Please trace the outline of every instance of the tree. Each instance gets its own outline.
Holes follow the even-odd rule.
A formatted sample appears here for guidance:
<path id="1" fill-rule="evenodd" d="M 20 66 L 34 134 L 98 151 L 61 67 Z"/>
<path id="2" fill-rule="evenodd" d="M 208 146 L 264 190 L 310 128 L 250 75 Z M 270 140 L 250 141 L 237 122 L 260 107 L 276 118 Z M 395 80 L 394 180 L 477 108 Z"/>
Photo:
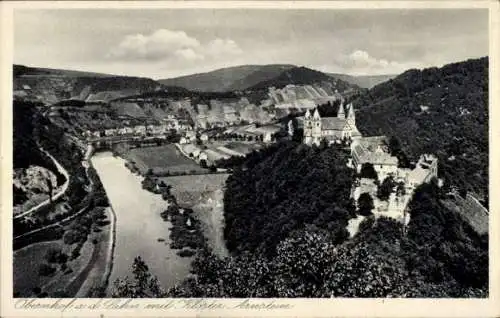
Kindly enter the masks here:
<path id="1" fill-rule="evenodd" d="M 360 195 L 358 199 L 358 214 L 365 216 L 371 215 L 374 207 L 374 204 L 373 199 L 369 193 L 365 192 Z"/>
<path id="2" fill-rule="evenodd" d="M 208 162 L 204 159 L 201 159 L 200 162 L 200 166 L 203 168 L 208 168 L 207 163 Z"/>
<path id="3" fill-rule="evenodd" d="M 50 263 L 65 263 L 69 257 L 65 254 L 61 252 L 63 251 L 59 248 L 51 248 L 46 252 L 45 259 Z"/>
<path id="4" fill-rule="evenodd" d="M 406 195 L 406 188 L 404 182 L 403 183 L 402 181 L 398 183 L 397 186 L 396 192 L 398 196 L 404 195 L 402 196 Z"/>
<path id="5" fill-rule="evenodd" d="M 389 176 L 383 180 L 382 184 L 378 187 L 377 192 L 377 196 L 380 200 L 387 201 L 389 198 L 393 188 L 395 184 L 393 177 Z"/>
<path id="6" fill-rule="evenodd" d="M 388 143 L 389 151 L 392 156 L 397 156 L 401 151 L 401 146 L 400 142 L 398 138 L 394 136 L 391 136 L 389 140 L 389 145 Z"/>
<path id="7" fill-rule="evenodd" d="M 361 167 L 360 174 L 361 178 L 366 178 L 371 179 L 378 180 L 378 176 L 373 164 L 369 163 L 363 163 Z"/>
<path id="8" fill-rule="evenodd" d="M 80 232 L 73 230 L 68 230 L 64 233 L 63 238 L 63 240 L 65 244 L 70 245 L 75 243 L 81 240 L 82 238 L 82 236 Z"/>
<path id="9" fill-rule="evenodd" d="M 39 268 L 38 272 L 40 276 L 49 276 L 56 272 L 56 268 L 50 265 L 44 263 L 40 265 Z"/>
<path id="10" fill-rule="evenodd" d="M 132 282 L 127 276 L 123 279 L 118 279 L 114 282 L 112 292 L 112 297 L 117 298 L 155 298 L 162 297 L 165 293 L 161 287 L 157 278 L 149 272 L 149 268 L 139 255 L 134 260 L 132 267 L 132 272 L 134 277 Z"/>

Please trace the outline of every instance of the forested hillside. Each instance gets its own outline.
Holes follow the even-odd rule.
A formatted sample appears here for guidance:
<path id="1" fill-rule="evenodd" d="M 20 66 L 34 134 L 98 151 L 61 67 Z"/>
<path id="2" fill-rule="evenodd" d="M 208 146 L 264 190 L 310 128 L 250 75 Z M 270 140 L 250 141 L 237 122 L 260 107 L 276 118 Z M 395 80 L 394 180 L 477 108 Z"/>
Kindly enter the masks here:
<path id="1" fill-rule="evenodd" d="M 384 134 L 397 137 L 400 141 L 403 149 L 411 158 L 416 159 L 421 153 L 428 152 L 437 154 L 439 158 L 439 172 L 446 180 L 465 190 L 473 191 L 481 198 L 487 196 L 488 188 L 488 57 L 450 64 L 440 68 L 430 68 L 422 70 L 410 70 L 391 80 L 376 86 L 353 100 L 357 113 L 357 126 L 364 135 Z"/>
<path id="2" fill-rule="evenodd" d="M 336 241 L 341 242 L 348 236 L 346 229 L 347 221 L 354 212 L 354 208 L 349 197 L 353 180 L 353 171 L 346 167 L 347 157 L 341 150 L 334 148 L 313 148 L 292 142 L 274 146 L 276 150 L 273 154 L 244 170 L 238 170 L 228 178 L 224 197 L 225 235 L 228 249 L 236 253 L 261 251 L 269 255 L 273 254 L 277 244 L 296 229 L 303 228 L 305 224 L 314 224 L 329 231 Z"/>

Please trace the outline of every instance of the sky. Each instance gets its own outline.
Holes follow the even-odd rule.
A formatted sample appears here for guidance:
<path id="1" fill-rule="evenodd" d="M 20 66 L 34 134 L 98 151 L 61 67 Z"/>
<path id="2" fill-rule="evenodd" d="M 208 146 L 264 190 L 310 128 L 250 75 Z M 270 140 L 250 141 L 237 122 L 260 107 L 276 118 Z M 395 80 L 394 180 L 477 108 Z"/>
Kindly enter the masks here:
<path id="1" fill-rule="evenodd" d="M 42 10 L 38 9 L 17 9 L 14 14 L 14 63 L 29 66 L 59 68 L 124 75 L 149 77 L 155 79 L 168 78 L 213 70 L 219 68 L 247 64 L 292 64 L 314 68 L 320 71 L 358 75 L 398 74 L 408 69 L 431 67 L 488 55 L 488 11 L 484 9 L 381 9 L 377 10 L 349 9 L 298 10 L 256 9 L 65 9 Z"/>

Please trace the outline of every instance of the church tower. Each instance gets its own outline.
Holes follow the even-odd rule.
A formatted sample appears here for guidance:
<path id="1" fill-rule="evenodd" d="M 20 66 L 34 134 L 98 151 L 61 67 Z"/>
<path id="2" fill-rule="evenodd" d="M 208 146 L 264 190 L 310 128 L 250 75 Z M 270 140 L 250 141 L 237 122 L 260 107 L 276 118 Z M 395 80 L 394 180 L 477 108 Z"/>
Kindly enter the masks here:
<path id="1" fill-rule="evenodd" d="M 309 111 L 310 110 L 307 110 L 304 117 L 304 124 L 303 128 L 304 132 L 304 143 L 308 145 L 311 145 L 313 141 L 312 134 L 312 129 L 313 127 L 311 115 Z"/>
<path id="2" fill-rule="evenodd" d="M 342 101 L 339 106 L 339 109 L 337 114 L 337 118 L 344 119 L 345 119 L 345 115 L 343 101 Z"/>
<path id="3" fill-rule="evenodd" d="M 322 129 L 321 118 L 319 114 L 318 109 L 316 108 L 313 115 L 312 122 L 312 135 L 313 143 L 317 145 L 319 145 L 322 137 Z"/>
<path id="4" fill-rule="evenodd" d="M 356 128 L 355 115 L 354 107 L 353 107 L 352 103 L 351 103 L 347 105 L 347 122 L 352 128 Z"/>

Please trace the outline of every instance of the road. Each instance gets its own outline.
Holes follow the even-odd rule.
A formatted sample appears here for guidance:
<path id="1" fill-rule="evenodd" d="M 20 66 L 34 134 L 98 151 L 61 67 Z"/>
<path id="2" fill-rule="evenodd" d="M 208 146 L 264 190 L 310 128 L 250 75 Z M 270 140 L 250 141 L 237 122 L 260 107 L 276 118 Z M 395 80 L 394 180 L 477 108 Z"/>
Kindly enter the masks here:
<path id="1" fill-rule="evenodd" d="M 69 221 L 70 221 L 85 212 L 88 207 L 85 207 L 81 209 L 76 213 L 71 215 L 66 218 L 55 223 L 50 224 L 45 226 L 20 235 L 13 238 L 15 239 L 19 239 L 39 232 L 45 230 L 56 227 Z M 90 194 L 93 190 L 94 184 L 92 179 L 90 177 L 89 179 L 88 170 L 89 166 L 88 161 L 89 160 L 91 155 L 92 155 L 92 146 L 89 145 L 86 152 L 84 161 L 88 163 L 85 166 L 87 177 L 90 183 L 89 186 L 89 192 Z"/>
<path id="2" fill-rule="evenodd" d="M 46 151 L 40 146 L 40 151 L 44 153 L 52 159 L 59 173 L 60 173 L 64 176 L 66 180 L 59 192 L 52 196 L 52 198 L 46 200 L 26 211 L 13 217 L 14 219 L 18 219 L 36 212 L 40 209 L 55 201 L 65 194 L 68 188 L 69 184 L 69 174 L 65 168 L 61 165 L 59 163 L 51 154 Z"/>

